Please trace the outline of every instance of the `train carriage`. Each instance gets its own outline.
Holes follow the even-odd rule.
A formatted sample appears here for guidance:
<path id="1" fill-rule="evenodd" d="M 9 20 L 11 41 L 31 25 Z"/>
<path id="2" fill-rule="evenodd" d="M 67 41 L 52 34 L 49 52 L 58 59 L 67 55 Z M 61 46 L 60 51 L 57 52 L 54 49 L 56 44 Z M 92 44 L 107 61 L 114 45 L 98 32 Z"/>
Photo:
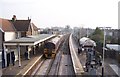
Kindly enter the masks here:
<path id="1" fill-rule="evenodd" d="M 60 44 L 61 40 L 61 37 L 63 36 L 58 36 L 54 38 L 44 44 L 44 54 L 45 58 L 54 58 L 56 54 L 56 52 Z"/>
<path id="2" fill-rule="evenodd" d="M 44 49 L 44 56 L 47 58 L 51 58 L 52 56 L 52 59 L 55 55 L 55 44 L 51 42 L 47 42 L 46 44 L 45 42 Z"/>

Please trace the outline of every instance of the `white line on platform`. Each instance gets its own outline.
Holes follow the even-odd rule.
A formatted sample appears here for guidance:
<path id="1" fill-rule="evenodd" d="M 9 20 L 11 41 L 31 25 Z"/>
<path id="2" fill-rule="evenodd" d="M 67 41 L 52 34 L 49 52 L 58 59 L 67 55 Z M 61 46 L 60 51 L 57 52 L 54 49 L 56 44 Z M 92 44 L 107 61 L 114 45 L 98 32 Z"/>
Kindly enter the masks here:
<path id="1" fill-rule="evenodd" d="M 114 64 L 109 64 L 110 66 L 118 76 L 120 76 L 119 73 L 120 68 L 116 65 Z"/>

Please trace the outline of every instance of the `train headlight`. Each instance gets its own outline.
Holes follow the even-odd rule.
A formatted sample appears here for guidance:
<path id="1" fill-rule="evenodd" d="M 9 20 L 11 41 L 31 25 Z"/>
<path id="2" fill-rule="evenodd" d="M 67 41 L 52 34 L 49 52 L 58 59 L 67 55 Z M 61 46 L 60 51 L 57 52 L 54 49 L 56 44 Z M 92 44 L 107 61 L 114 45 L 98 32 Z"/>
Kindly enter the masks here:
<path id="1" fill-rule="evenodd" d="M 52 50 L 52 54 L 55 54 L 55 50 Z"/>

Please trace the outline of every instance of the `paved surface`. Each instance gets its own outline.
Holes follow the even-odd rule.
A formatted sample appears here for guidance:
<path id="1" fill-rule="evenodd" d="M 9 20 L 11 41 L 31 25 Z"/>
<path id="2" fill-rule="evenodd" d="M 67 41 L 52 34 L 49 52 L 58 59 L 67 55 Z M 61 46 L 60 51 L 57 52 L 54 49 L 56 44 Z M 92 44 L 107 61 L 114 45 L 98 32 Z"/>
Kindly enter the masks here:
<path id="1" fill-rule="evenodd" d="M 69 42 L 68 44 L 69 41 L 68 36 L 67 38 L 63 44 L 62 49 L 61 47 L 62 54 L 63 52 L 61 59 L 59 70 L 58 76 L 59 75 L 66 75 L 70 76 L 71 75 L 75 75 L 74 69 L 73 66 L 71 57 L 69 47 Z"/>
<path id="2" fill-rule="evenodd" d="M 18 66 L 18 62 L 17 60 L 14 66 L 10 64 L 10 66 L 3 69 L 2 70 L 3 75 L 4 77 L 7 76 L 11 76 L 9 75 L 13 76 L 17 75 L 20 71 L 24 69 L 24 70 L 28 70 L 23 68 L 25 68 L 25 67 L 29 68 L 30 66 L 29 65 L 30 63 L 34 63 L 36 59 L 40 57 L 40 54 L 35 54 L 37 55 L 32 56 L 30 60 L 28 60 L 22 59 L 22 66 L 20 67 Z"/>
<path id="3" fill-rule="evenodd" d="M 70 56 L 71 55 L 62 55 L 62 57 L 59 70 L 59 74 L 57 75 L 75 75 L 74 72 L 73 67 L 71 63 L 72 63 L 70 59 L 71 59 Z"/>
<path id="4" fill-rule="evenodd" d="M 116 72 L 115 67 L 112 67 L 110 66 L 111 64 L 118 65 L 118 62 L 113 59 L 107 58 L 105 60 L 105 68 L 104 73 L 106 77 L 111 77 L 111 76 L 115 77 L 119 77 L 116 75 L 118 75 L 117 71 L 116 73 L 115 70 Z M 86 53 L 84 51 L 80 54 L 78 54 L 79 59 L 83 67 L 85 67 L 86 59 Z M 100 67 L 98 67 L 96 71 L 97 75 L 102 75 L 101 70 L 102 72 L 102 68 Z M 78 50 L 78 46 L 76 42 L 74 40 L 74 45 L 76 46 L 75 49 L 76 49 L 76 53 L 79 53 L 77 52 Z M 87 72 L 84 74 L 88 75 L 92 75 L 90 73 Z M 117 69 L 119 73 L 120 69 Z M 120 75 L 119 74 L 119 76 L 120 76 Z"/>

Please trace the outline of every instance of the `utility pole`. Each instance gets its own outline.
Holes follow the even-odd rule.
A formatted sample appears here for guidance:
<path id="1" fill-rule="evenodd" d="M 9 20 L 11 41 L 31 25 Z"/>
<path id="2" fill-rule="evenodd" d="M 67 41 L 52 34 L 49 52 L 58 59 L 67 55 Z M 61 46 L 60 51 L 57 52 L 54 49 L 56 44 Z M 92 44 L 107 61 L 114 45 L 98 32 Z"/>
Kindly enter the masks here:
<path id="1" fill-rule="evenodd" d="M 80 34 L 79 32 L 80 36 L 80 40 L 81 38 L 81 26 L 80 29 Z"/>
<path id="2" fill-rule="evenodd" d="M 105 44 L 106 32 L 105 30 L 107 29 L 111 29 L 111 27 L 98 27 L 104 30 L 104 35 L 103 48 L 103 58 L 102 71 L 102 77 L 104 77 L 104 60 L 105 48 Z"/>
<path id="3" fill-rule="evenodd" d="M 87 38 L 88 36 L 88 29 L 90 28 L 87 28 Z"/>

